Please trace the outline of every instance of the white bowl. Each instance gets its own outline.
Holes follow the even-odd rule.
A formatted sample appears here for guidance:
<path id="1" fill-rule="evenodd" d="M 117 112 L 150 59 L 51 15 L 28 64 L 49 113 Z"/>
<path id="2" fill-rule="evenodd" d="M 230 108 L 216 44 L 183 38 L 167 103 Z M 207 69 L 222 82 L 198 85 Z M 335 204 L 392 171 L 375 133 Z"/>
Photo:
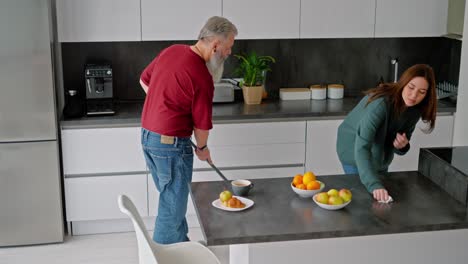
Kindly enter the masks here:
<path id="1" fill-rule="evenodd" d="M 351 201 L 350 199 L 348 202 L 338 205 L 334 205 L 324 204 L 317 201 L 316 200 L 316 195 L 313 196 L 313 201 L 319 206 L 322 208 L 329 210 L 338 210 L 343 208 L 347 206 Z"/>
<path id="2" fill-rule="evenodd" d="M 318 181 L 320 184 L 321 185 L 319 189 L 315 190 L 305 190 L 299 189 L 293 186 L 292 182 L 291 185 L 291 187 L 295 193 L 297 193 L 300 197 L 305 198 L 309 198 L 320 192 L 325 186 L 324 182 Z"/>

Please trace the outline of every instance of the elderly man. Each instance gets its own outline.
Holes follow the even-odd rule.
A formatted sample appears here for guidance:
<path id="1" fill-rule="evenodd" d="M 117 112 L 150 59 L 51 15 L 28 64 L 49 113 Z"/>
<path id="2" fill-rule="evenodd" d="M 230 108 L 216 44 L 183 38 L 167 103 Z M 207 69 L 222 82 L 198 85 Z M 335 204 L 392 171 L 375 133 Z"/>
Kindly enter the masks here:
<path id="1" fill-rule="evenodd" d="M 193 130 L 197 146 L 195 153 L 200 160 L 207 160 L 211 162 L 210 152 L 207 146 L 209 131 L 212 127 L 212 102 L 214 90 L 213 80 L 220 80 L 225 59 L 230 55 L 237 29 L 230 21 L 222 17 L 215 16 L 210 18 L 201 30 L 196 44 L 191 46 L 177 44 L 164 49 L 147 67 L 143 72 L 140 79 L 140 84 L 147 94 L 142 115 L 142 146 L 147 165 L 153 177 L 154 182 L 159 192 L 159 206 L 154 231 L 153 240 L 159 243 L 166 244 L 187 241 L 188 228 L 185 216 L 193 167 L 193 150 L 190 143 L 190 139 Z"/>

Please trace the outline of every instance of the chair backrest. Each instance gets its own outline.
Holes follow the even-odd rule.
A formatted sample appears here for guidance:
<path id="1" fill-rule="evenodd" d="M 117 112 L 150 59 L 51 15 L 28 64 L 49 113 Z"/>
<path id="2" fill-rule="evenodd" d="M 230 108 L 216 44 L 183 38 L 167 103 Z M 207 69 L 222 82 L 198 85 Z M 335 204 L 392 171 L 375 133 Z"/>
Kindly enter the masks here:
<path id="1" fill-rule="evenodd" d="M 158 264 L 154 251 L 156 248 L 155 244 L 148 234 L 145 226 L 138 211 L 133 203 L 130 198 L 125 195 L 119 195 L 118 200 L 120 211 L 124 213 L 130 217 L 133 223 L 136 234 L 138 247 L 139 263 L 142 264 Z"/>

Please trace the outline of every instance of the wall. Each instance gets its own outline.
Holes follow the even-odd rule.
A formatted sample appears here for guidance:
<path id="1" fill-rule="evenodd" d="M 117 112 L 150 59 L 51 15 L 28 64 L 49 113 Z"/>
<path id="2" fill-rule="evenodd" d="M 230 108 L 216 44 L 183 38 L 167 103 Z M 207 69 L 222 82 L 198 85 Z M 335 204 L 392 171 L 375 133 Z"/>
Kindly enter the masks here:
<path id="1" fill-rule="evenodd" d="M 462 45 L 461 55 L 460 76 L 460 86 L 458 91 L 457 106 L 455 118 L 454 130 L 453 143 L 454 146 L 468 146 L 468 123 L 467 119 L 468 113 L 468 42 L 464 41 Z M 464 19 L 464 32 L 465 40 L 468 36 L 468 19 Z M 468 10 L 468 4 L 465 7 L 465 18 L 468 18 L 467 14 Z"/>
<path id="2" fill-rule="evenodd" d="M 242 40 L 236 41 L 233 50 L 233 55 L 253 50 L 262 55 L 271 55 L 277 59 L 277 63 L 272 66 L 272 70 L 267 79 L 267 89 L 270 95 L 277 98 L 280 87 L 306 87 L 311 84 L 322 83 L 344 83 L 346 87 L 345 97 L 359 95 L 361 91 L 371 88 L 377 84 L 381 76 L 388 82 L 391 78 L 391 70 L 390 59 L 397 56 L 400 62 L 399 69 L 400 75 L 405 68 L 417 63 L 427 63 L 433 66 L 438 81 L 449 80 L 457 84 L 459 72 L 459 62 L 461 46 L 461 41 L 444 38 L 378 38 L 376 39 L 317 39 L 263 40 Z M 182 43 L 193 44 L 189 42 L 181 42 L 160 41 L 156 42 L 116 42 L 94 43 L 62 43 L 64 86 L 65 90 L 74 89 L 84 92 L 84 85 L 83 70 L 86 63 L 91 62 L 108 61 L 112 62 L 114 73 L 114 95 L 119 100 L 142 100 L 144 95 L 138 84 L 139 76 L 144 67 L 164 48 L 175 43 Z M 233 70 L 237 65 L 237 61 L 232 55 L 226 63 L 225 76 L 233 78 Z"/>

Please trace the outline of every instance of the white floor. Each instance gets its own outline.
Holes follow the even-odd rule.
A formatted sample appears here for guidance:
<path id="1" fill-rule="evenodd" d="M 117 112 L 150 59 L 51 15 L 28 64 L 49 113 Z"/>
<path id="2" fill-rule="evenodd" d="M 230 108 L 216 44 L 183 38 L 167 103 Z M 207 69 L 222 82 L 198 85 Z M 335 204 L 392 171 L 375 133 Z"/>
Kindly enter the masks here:
<path id="1" fill-rule="evenodd" d="M 24 264 L 28 263 L 41 264 L 138 264 L 136 239 L 134 233 L 114 233 L 112 234 L 86 235 L 66 237 L 64 243 L 43 245 L 16 247 L 0 248 L 0 264 Z M 229 255 L 229 250 L 227 246 L 225 247 L 218 247 L 210 248 L 218 257 L 223 264 L 228 263 Z M 202 235 L 199 228 L 190 229 L 189 237 L 193 241 L 202 240 Z"/>

